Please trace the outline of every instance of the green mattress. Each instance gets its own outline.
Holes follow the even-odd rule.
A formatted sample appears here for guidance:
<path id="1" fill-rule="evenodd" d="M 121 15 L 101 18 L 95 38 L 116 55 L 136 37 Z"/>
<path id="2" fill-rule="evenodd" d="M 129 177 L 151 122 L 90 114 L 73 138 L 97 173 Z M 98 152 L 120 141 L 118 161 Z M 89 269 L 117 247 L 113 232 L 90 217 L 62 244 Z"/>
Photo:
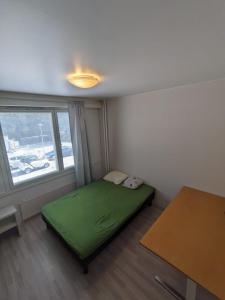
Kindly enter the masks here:
<path id="1" fill-rule="evenodd" d="M 116 232 L 128 219 L 132 215 L 140 208 L 148 197 L 154 192 L 154 188 L 147 185 L 143 185 L 136 190 L 132 190 L 103 180 L 99 180 L 81 188 L 56 200 L 46 205 L 42 209 L 42 214 L 47 221 L 72 248 L 76 252 L 80 259 L 84 259 L 90 255 Z"/>

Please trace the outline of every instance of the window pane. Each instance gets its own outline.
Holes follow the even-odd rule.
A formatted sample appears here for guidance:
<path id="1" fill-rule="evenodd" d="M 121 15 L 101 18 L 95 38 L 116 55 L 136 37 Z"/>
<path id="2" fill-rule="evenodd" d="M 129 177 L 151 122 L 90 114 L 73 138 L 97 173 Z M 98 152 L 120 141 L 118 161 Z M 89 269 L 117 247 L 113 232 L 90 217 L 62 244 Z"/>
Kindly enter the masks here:
<path id="1" fill-rule="evenodd" d="M 62 151 L 63 160 L 64 168 L 68 168 L 69 167 L 74 166 L 74 162 L 73 151 L 72 146 L 70 129 L 69 120 L 69 116 L 67 112 L 58 112 L 58 120 L 60 135 Z"/>
<path id="2" fill-rule="evenodd" d="M 4 193 L 5 191 L 4 181 L 3 172 L 1 168 L 1 165 L 0 167 L 0 195 Z"/>
<path id="3" fill-rule="evenodd" d="M 52 117 L 51 113 L 45 112 L 0 112 L 0 118 L 4 139 L 6 149 L 13 182 L 15 184 L 27 181 L 53 172 L 58 169 L 56 157 L 54 138 L 53 132 Z"/>

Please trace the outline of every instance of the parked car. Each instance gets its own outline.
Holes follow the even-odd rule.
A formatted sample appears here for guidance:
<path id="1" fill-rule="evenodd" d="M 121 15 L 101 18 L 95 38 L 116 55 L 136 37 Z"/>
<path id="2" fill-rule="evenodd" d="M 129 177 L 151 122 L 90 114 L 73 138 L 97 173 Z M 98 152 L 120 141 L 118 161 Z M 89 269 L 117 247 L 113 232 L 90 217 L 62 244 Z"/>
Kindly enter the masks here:
<path id="1" fill-rule="evenodd" d="M 13 170 L 15 170 L 19 168 L 20 160 L 21 159 L 17 156 L 12 156 L 14 157 L 10 157 L 9 160 L 10 169 Z"/>
<path id="2" fill-rule="evenodd" d="M 62 156 L 65 157 L 73 156 L 73 149 L 70 147 L 62 147 Z"/>
<path id="3" fill-rule="evenodd" d="M 73 156 L 73 150 L 72 148 L 67 146 L 63 146 L 62 149 L 62 156 L 65 157 Z M 45 157 L 49 160 L 55 160 L 56 157 L 54 149 L 53 151 L 51 151 L 45 154 Z"/>
<path id="4" fill-rule="evenodd" d="M 55 156 L 55 151 L 53 150 L 51 151 L 46 153 L 45 155 L 46 159 L 50 160 L 48 161 L 55 160 L 56 154 Z"/>
<path id="5" fill-rule="evenodd" d="M 31 173 L 33 171 L 44 168 L 48 168 L 50 165 L 47 159 L 39 159 L 37 155 L 20 155 L 22 156 L 11 157 L 9 161 L 11 170 L 12 169 L 18 169 L 23 172 L 27 174 Z"/>
<path id="6" fill-rule="evenodd" d="M 33 158 L 37 159 L 37 156 L 33 155 L 15 155 L 10 157 L 9 156 L 9 161 L 10 169 L 13 170 L 19 169 L 21 165 L 21 160 L 24 159 L 28 158 L 32 159 Z"/>

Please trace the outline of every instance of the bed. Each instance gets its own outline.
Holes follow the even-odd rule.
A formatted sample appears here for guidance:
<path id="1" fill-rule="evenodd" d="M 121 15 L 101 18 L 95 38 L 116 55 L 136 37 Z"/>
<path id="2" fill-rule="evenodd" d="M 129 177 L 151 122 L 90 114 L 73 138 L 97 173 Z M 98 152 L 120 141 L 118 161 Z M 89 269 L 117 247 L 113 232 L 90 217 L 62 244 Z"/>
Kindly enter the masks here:
<path id="1" fill-rule="evenodd" d="M 44 220 L 51 229 L 74 251 L 85 272 L 88 273 L 88 264 L 96 255 L 130 220 L 146 204 L 151 204 L 154 197 L 155 191 L 153 187 L 144 184 L 136 190 L 132 190 L 122 186 L 106 181 L 102 179 L 87 185 L 48 204 L 43 207 L 41 213 Z"/>

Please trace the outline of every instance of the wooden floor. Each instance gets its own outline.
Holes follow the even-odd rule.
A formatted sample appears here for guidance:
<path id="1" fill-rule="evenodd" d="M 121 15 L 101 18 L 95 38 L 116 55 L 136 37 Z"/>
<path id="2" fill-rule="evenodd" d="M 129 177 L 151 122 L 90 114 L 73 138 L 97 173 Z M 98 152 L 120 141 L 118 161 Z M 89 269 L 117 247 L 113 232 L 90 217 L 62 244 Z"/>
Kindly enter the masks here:
<path id="1" fill-rule="evenodd" d="M 53 233 L 47 230 L 45 225 L 39 216 L 33 218 L 26 222 L 24 226 L 24 232 L 22 237 L 18 237 L 15 232 L 10 232 L 0 238 L 0 300 L 78 300 L 109 300 L 113 299 L 120 300 L 124 299 L 135 300 L 170 300 L 175 299 L 154 282 L 153 276 L 157 274 L 166 279 L 175 288 L 183 295 L 185 292 L 185 277 L 180 273 L 140 246 L 138 241 L 149 227 L 157 218 L 160 214 L 160 210 L 155 207 L 148 207 L 139 214 L 91 264 L 88 275 L 84 275 L 72 254 Z M 216 299 L 203 289 L 199 288 L 197 300 L 211 300 Z"/>

